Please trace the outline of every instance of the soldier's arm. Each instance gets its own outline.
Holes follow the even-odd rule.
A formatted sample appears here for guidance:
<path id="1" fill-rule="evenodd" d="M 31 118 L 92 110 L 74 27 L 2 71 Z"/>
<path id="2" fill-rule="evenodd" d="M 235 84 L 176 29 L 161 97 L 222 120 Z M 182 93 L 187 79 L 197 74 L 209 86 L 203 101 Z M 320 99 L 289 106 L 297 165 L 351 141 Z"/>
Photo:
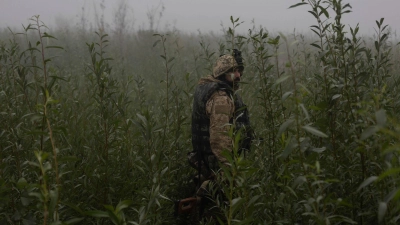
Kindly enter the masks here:
<path id="1" fill-rule="evenodd" d="M 214 94 L 213 94 L 207 103 L 207 113 L 210 119 L 210 141 L 211 149 L 213 153 L 219 161 L 220 163 L 227 164 L 226 158 L 222 155 L 222 151 L 226 149 L 230 151 L 232 150 L 232 142 L 230 138 L 227 133 L 230 128 L 229 121 L 233 114 L 234 110 L 234 104 L 229 96 L 225 92 L 221 91 L 218 91 Z"/>

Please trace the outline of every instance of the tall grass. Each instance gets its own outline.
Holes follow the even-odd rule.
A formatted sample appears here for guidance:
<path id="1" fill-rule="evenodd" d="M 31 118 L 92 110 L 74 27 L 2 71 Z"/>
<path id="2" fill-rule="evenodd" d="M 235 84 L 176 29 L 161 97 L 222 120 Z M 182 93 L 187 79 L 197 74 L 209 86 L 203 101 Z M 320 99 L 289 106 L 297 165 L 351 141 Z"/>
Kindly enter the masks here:
<path id="1" fill-rule="evenodd" d="M 291 7 L 306 7 L 316 21 L 311 27 L 312 34 L 272 34 L 265 28 L 255 26 L 246 34 L 238 34 L 234 28 L 243 25 L 239 18 L 230 17 L 231 25 L 224 29 L 224 35 L 206 34 L 184 34 L 174 28 L 154 35 L 155 30 L 139 30 L 132 32 L 108 32 L 104 25 L 95 33 L 87 32 L 83 25 L 68 31 L 47 28 L 37 16 L 20 32 L 5 30 L 1 32 L 0 49 L 0 200 L 0 224 L 188 224 L 191 219 L 184 215 L 174 217 L 173 200 L 193 196 L 195 187 L 191 180 L 196 171 L 192 170 L 186 161 L 186 154 L 192 149 L 190 132 L 192 96 L 195 85 L 200 77 L 211 73 L 213 64 L 218 55 L 234 48 L 242 50 L 246 66 L 240 92 L 248 106 L 255 135 L 250 151 L 245 157 L 236 153 L 242 134 L 231 132 L 235 154 L 226 155 L 232 167 L 226 168 L 217 183 L 224 190 L 226 201 L 215 201 L 230 224 L 398 224 L 400 220 L 399 158 L 398 83 L 398 63 L 399 49 L 395 37 L 383 19 L 376 20 L 376 34 L 372 37 L 359 37 L 361 26 L 347 27 L 342 20 L 343 14 L 350 13 L 351 5 L 336 0 L 318 1 L 309 0 L 296 4 Z M 124 15 L 120 15 L 117 21 L 124 22 Z"/>

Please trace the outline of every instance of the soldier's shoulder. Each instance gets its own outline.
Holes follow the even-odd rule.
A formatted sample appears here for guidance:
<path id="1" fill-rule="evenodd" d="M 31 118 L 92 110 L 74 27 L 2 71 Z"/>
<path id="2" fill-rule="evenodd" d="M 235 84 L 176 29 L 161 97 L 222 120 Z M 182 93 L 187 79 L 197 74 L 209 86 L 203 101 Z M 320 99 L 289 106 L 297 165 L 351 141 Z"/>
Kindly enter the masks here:
<path id="1" fill-rule="evenodd" d="M 219 99 L 230 99 L 229 95 L 224 91 L 222 90 L 217 90 L 211 95 L 210 99 L 216 100 Z"/>

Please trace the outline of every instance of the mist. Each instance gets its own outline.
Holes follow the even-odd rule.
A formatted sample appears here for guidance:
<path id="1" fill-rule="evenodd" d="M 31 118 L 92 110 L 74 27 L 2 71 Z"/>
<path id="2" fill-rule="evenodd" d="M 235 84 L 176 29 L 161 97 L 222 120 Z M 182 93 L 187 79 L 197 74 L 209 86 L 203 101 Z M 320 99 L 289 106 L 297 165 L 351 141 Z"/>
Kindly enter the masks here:
<path id="1" fill-rule="evenodd" d="M 302 33 L 310 32 L 309 27 L 317 22 L 304 6 L 289 9 L 290 6 L 300 2 L 292 0 L 253 0 L 249 1 L 229 0 L 221 0 L 217 1 L 209 0 L 198 1 L 176 0 L 146 0 L 122 0 L 108 1 L 78 0 L 62 1 L 40 0 L 31 1 L 27 0 L 2 0 L 0 4 L 2 11 L 0 15 L 0 28 L 12 27 L 18 28 L 29 23 L 29 19 L 34 15 L 40 15 L 40 19 L 49 27 L 60 26 L 84 26 L 88 29 L 97 29 L 100 20 L 104 21 L 104 29 L 113 30 L 116 24 L 118 14 L 125 13 L 126 31 L 142 29 L 161 30 L 175 29 L 185 32 L 220 32 L 222 27 L 230 24 L 229 17 L 239 18 L 242 23 L 238 28 L 238 32 L 246 32 L 254 26 L 259 26 L 275 32 L 291 32 L 295 30 Z M 375 32 L 375 21 L 383 18 L 395 34 L 400 28 L 398 22 L 400 18 L 396 11 L 400 6 L 400 0 L 354 0 L 349 2 L 352 7 L 352 12 L 344 16 L 342 20 L 350 27 L 354 27 L 360 23 L 360 34 L 373 35 Z"/>

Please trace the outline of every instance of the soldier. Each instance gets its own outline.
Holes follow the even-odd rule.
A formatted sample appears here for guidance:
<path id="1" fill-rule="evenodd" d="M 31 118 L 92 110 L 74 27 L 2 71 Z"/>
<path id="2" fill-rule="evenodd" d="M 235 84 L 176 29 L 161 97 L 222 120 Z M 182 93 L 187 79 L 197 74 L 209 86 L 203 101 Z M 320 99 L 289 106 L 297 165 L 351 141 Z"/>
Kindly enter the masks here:
<path id="1" fill-rule="evenodd" d="M 195 181 L 198 185 L 197 197 L 203 197 L 206 195 L 209 183 L 213 180 L 219 168 L 219 164 L 223 164 L 229 167 L 229 163 L 222 153 L 225 150 L 232 151 L 232 139 L 228 136 L 228 132 L 233 125 L 234 131 L 241 131 L 245 134 L 239 147 L 239 151 L 248 150 L 250 146 L 251 138 L 251 132 L 248 111 L 241 98 L 236 91 L 239 87 L 239 83 L 243 74 L 244 66 L 240 51 L 234 49 L 233 55 L 223 55 L 218 58 L 214 67 L 212 75 L 200 79 L 194 93 L 194 97 L 192 117 L 192 139 L 193 151 L 188 154 L 189 163 L 199 171 Z"/>

